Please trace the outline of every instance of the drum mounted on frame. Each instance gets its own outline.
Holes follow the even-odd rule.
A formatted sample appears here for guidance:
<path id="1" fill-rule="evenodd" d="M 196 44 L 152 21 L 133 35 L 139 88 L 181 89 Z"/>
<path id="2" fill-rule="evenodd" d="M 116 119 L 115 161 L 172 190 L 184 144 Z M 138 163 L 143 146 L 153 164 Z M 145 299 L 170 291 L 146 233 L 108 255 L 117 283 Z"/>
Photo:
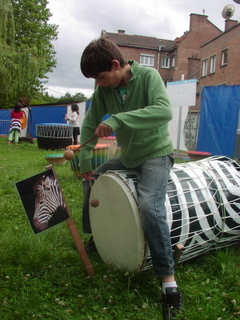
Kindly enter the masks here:
<path id="1" fill-rule="evenodd" d="M 170 173 L 166 199 L 167 217 L 173 249 L 175 245 L 181 243 L 185 248 L 178 262 L 183 262 L 203 254 L 212 250 L 232 245 L 240 240 L 240 167 L 234 160 L 224 157 L 211 157 L 203 160 L 174 165 Z M 124 268 L 130 271 L 145 270 L 152 267 L 149 247 L 143 232 L 139 215 L 137 190 L 138 176 L 137 172 L 109 171 L 97 177 L 92 189 L 100 204 L 96 207 L 89 206 L 91 228 L 98 252 L 104 262 L 110 262 L 118 268 Z"/>

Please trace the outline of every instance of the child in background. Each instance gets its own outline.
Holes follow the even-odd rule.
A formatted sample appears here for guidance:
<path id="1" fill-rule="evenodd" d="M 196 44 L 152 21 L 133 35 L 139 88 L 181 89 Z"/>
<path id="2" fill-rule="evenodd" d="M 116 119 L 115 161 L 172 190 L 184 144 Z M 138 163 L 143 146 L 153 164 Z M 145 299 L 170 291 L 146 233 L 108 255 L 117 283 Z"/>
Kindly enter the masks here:
<path id="1" fill-rule="evenodd" d="M 71 116 L 65 115 L 65 120 L 70 122 L 68 123 L 73 126 L 73 144 L 76 145 L 78 144 L 78 135 L 80 135 L 79 120 L 79 108 L 77 104 L 72 104 L 71 106 L 72 114 Z"/>
<path id="2" fill-rule="evenodd" d="M 16 145 L 19 143 L 19 139 L 21 131 L 21 120 L 23 117 L 24 112 L 21 109 L 21 104 L 17 102 L 14 108 L 11 112 L 11 118 L 10 131 L 8 140 L 8 144 L 11 144 L 12 140 L 13 142 L 13 139 Z"/>

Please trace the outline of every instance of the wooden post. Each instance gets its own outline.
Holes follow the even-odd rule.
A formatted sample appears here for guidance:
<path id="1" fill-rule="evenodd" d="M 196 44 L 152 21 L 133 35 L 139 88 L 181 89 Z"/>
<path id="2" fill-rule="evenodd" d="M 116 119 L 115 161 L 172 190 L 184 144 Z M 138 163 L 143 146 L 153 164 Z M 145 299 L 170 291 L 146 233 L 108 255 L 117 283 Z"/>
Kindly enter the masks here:
<path id="1" fill-rule="evenodd" d="M 75 224 L 72 218 L 71 218 L 67 220 L 68 227 L 70 231 L 72 236 L 75 243 L 76 248 L 82 260 L 89 275 L 93 276 L 95 274 L 88 256 L 84 245 L 81 239 Z"/>
<path id="2" fill-rule="evenodd" d="M 82 260 L 89 275 L 93 276 L 95 274 L 88 256 L 84 245 L 79 234 L 76 226 L 71 215 L 69 206 L 68 205 L 66 201 L 65 195 L 63 193 L 61 189 L 62 194 L 67 210 L 69 217 L 70 218 L 66 220 L 68 227 L 72 236 L 77 250 Z M 45 169 L 48 170 L 52 169 L 54 173 L 56 180 L 57 178 L 56 173 L 52 165 L 48 165 L 50 166 L 46 166 Z M 59 186 L 60 188 L 60 183 Z"/>

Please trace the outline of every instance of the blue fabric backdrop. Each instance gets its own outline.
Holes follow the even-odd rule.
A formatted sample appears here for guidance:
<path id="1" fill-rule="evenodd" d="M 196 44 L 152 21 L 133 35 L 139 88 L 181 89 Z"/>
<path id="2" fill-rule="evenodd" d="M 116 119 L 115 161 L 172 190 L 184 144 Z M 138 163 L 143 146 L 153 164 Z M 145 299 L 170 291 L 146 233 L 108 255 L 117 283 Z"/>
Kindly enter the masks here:
<path id="1" fill-rule="evenodd" d="M 58 123 L 65 124 L 66 122 L 64 116 L 67 112 L 67 106 L 45 106 L 43 107 L 40 106 L 36 107 L 32 107 L 31 109 L 31 113 L 32 119 L 29 119 L 29 126 L 30 126 L 29 130 L 34 138 L 35 136 L 36 138 L 36 124 L 49 123 Z"/>
<path id="2" fill-rule="evenodd" d="M 210 152 L 214 155 L 222 155 L 230 157 L 234 157 L 234 152 L 236 136 L 236 132 L 238 127 L 238 118 L 240 99 L 240 85 L 228 86 L 216 86 L 206 87 L 203 89 L 202 96 L 201 111 L 197 145 L 196 151 L 201 151 Z"/>

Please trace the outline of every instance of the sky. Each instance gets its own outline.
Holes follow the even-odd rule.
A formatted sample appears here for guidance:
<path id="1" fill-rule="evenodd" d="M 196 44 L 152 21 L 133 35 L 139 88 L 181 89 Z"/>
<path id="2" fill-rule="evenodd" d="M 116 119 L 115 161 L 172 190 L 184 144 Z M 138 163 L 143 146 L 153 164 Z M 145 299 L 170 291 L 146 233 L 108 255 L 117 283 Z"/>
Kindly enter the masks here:
<path id="1" fill-rule="evenodd" d="M 224 31 L 225 20 L 222 16 L 222 11 L 225 6 L 229 4 L 233 5 L 235 9 L 234 14 L 231 19 L 240 21 L 240 5 L 232 0 L 185 0 L 181 1 L 177 0 L 97 0 L 48 0 L 48 7 L 52 15 L 49 21 L 49 23 L 58 25 L 58 39 L 53 42 L 56 53 L 57 65 L 53 72 L 47 74 L 49 79 L 46 85 L 46 90 L 50 96 L 59 97 L 64 95 L 68 92 L 72 95 L 79 92 L 83 93 L 88 99 L 94 91 L 94 80 L 85 78 L 80 71 L 80 63 L 81 55 L 84 49 L 92 40 L 97 39 L 100 35 L 102 30 L 113 33 L 117 33 L 119 29 L 124 30 L 126 34 L 147 36 L 171 40 L 181 36 L 184 32 L 189 30 L 190 13 L 203 14 L 208 15 L 208 20 L 221 30 Z"/>

